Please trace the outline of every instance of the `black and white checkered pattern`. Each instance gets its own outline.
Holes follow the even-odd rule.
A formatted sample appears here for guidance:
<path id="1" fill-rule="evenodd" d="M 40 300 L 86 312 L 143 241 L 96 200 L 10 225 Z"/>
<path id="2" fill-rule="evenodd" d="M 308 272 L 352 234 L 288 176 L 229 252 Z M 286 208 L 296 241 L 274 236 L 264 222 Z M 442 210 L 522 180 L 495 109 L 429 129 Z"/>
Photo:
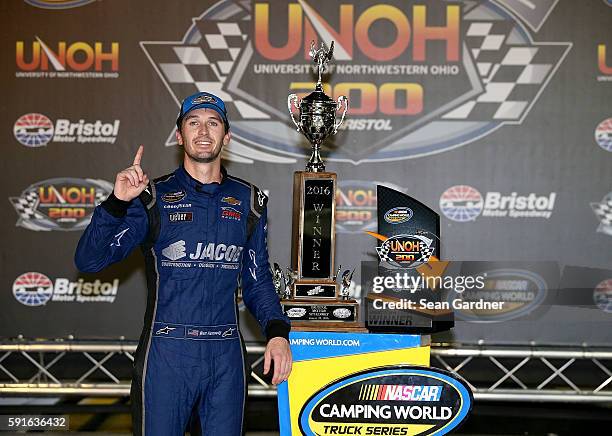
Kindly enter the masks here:
<path id="1" fill-rule="evenodd" d="M 607 227 L 612 227 L 612 194 L 607 197 L 600 203 L 591 203 L 591 206 L 598 219 L 600 220 L 602 226 Z"/>
<path id="2" fill-rule="evenodd" d="M 512 31 L 516 31 L 514 22 L 500 21 L 469 21 L 466 36 L 466 44 L 475 62 L 479 77 L 484 87 L 484 92 L 443 116 L 447 120 L 488 121 L 519 121 L 526 113 L 538 94 L 542 85 L 548 79 L 565 48 L 552 45 L 526 45 L 513 41 Z"/>
<path id="3" fill-rule="evenodd" d="M 396 261 L 389 256 L 390 248 L 388 244 L 383 243 L 381 246 L 376 248 L 381 262 L 387 262 L 392 264 L 396 264 Z M 434 245 L 430 246 L 426 246 L 422 245 L 420 252 L 420 258 L 415 262 L 427 262 L 433 254 L 435 249 Z"/>
<path id="4" fill-rule="evenodd" d="M 38 218 L 44 218 L 40 213 L 35 210 L 38 205 L 39 199 L 38 193 L 35 191 L 30 191 L 21 197 L 11 197 L 10 199 L 18 214 L 21 219 L 28 220 Z"/>
<path id="5" fill-rule="evenodd" d="M 428 262 L 431 256 L 433 255 L 435 248 L 434 246 L 421 246 L 423 247 L 420 252 L 421 256 L 417 261 L 418 262 L 424 262 L 422 263 Z"/>
<path id="6" fill-rule="evenodd" d="M 43 214 L 37 211 L 39 203 L 39 195 L 35 189 L 27 192 L 20 197 L 11 197 L 10 200 L 21 219 L 25 220 L 40 219 L 47 219 Z M 97 206 L 107 198 L 108 192 L 101 189 L 96 189 L 95 196 L 95 205 Z"/>
<path id="7" fill-rule="evenodd" d="M 109 195 L 109 193 L 105 191 L 100 189 L 96 189 L 95 192 L 95 205 L 97 206 L 105 200 Z"/>
<path id="8" fill-rule="evenodd" d="M 219 21 L 203 19 L 195 22 L 202 37 L 198 44 L 189 45 L 177 44 L 147 44 L 147 50 L 158 67 L 171 90 L 179 99 L 197 92 L 205 91 L 216 95 L 224 100 L 230 119 L 268 119 L 269 116 L 253 106 L 241 100 L 234 100 L 231 95 L 223 89 L 225 81 L 246 43 L 249 23 L 245 21 Z"/>
<path id="9" fill-rule="evenodd" d="M 390 247 L 389 244 L 387 244 L 383 243 L 380 247 L 376 247 L 377 253 L 378 251 L 379 257 L 381 262 L 387 262 L 392 263 L 393 261 L 389 256 Z"/>

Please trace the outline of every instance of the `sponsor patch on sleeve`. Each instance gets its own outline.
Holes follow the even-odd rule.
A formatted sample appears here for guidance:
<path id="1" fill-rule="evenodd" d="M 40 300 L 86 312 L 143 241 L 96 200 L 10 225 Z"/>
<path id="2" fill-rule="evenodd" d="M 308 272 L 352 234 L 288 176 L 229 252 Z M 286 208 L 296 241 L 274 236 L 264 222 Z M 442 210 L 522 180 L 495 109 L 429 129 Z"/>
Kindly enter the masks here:
<path id="1" fill-rule="evenodd" d="M 168 215 L 170 223 L 174 223 L 189 222 L 193 221 L 193 212 L 173 212 Z"/>
<path id="2" fill-rule="evenodd" d="M 238 210 L 232 207 L 221 207 L 221 218 L 238 221 L 242 220 L 241 219 L 242 213 Z"/>

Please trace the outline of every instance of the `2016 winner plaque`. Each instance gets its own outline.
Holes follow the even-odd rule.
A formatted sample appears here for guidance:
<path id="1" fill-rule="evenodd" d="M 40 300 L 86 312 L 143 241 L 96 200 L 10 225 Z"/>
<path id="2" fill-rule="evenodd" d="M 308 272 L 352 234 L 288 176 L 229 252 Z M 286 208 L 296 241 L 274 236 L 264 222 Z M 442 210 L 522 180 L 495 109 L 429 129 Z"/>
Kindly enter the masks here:
<path id="1" fill-rule="evenodd" d="M 337 281 L 340 270 L 335 271 L 335 217 L 336 173 L 325 172 L 325 165 L 320 155 L 321 143 L 329 136 L 337 132 L 348 109 L 348 99 L 341 95 L 336 102 L 323 92 L 321 75 L 333 53 L 333 41 L 329 49 L 324 44 L 317 50 L 313 42 L 310 53 L 318 68 L 319 78 L 314 91 L 300 100 L 294 93 L 288 97 L 288 106 L 291 117 L 298 131 L 302 133 L 312 145 L 312 153 L 304 171 L 294 172 L 291 266 L 287 278 L 276 263 L 273 274 L 277 291 L 281 296 L 281 303 L 284 312 L 292 321 L 292 327 L 315 330 L 345 330 L 364 329 L 358 322 L 358 302 L 348 297 L 352 276 L 352 270 L 345 270 L 340 277 L 341 290 Z M 336 121 L 336 113 L 344 105 L 341 121 Z M 294 116 L 294 108 L 300 113 L 297 121 Z"/>

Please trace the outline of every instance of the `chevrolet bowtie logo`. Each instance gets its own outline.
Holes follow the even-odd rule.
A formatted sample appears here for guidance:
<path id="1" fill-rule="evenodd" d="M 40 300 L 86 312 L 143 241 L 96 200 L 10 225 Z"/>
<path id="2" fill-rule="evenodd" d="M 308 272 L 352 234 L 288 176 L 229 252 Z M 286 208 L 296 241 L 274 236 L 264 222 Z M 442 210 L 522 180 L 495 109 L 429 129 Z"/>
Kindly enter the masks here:
<path id="1" fill-rule="evenodd" d="M 168 335 L 170 331 L 177 329 L 172 327 L 166 326 L 164 327 L 159 329 L 156 333 L 157 334 L 161 334 Z"/>

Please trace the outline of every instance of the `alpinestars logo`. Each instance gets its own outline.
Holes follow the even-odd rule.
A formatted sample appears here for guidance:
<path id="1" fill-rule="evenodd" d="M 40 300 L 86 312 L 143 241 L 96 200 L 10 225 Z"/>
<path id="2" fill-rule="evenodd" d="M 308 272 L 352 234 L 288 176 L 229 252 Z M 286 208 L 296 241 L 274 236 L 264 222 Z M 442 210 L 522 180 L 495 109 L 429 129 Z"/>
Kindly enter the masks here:
<path id="1" fill-rule="evenodd" d="M 322 150 L 323 157 L 330 161 L 355 163 L 404 159 L 442 152 L 480 139 L 505 125 L 521 125 L 571 48 L 571 43 L 534 40 L 558 0 L 531 2 L 512 0 L 433 2 L 422 0 L 348 0 L 318 3 L 316 11 L 311 0 L 278 0 L 273 3 L 256 0 L 252 2 L 219 1 L 195 18 L 180 41 L 142 41 L 141 47 L 178 106 L 185 95 L 205 90 L 216 94 L 225 101 L 232 121 L 233 141 L 225 151 L 228 159 L 243 162 L 259 160 L 278 163 L 293 163 L 306 152 L 281 102 L 286 100 L 288 90 L 303 95 L 313 90 L 312 67 L 308 52 L 311 40 L 335 41 L 334 63 L 330 66 L 334 81 L 324 84 L 326 93 L 335 99 L 340 95 L 349 95 L 352 112 L 344 127 L 342 147 Z M 165 145 L 176 143 L 172 130 Z M 448 92 L 436 92 L 442 83 Z M 382 34 L 383 23 L 389 31 Z M 276 83 L 273 88 L 264 83 Z"/>

